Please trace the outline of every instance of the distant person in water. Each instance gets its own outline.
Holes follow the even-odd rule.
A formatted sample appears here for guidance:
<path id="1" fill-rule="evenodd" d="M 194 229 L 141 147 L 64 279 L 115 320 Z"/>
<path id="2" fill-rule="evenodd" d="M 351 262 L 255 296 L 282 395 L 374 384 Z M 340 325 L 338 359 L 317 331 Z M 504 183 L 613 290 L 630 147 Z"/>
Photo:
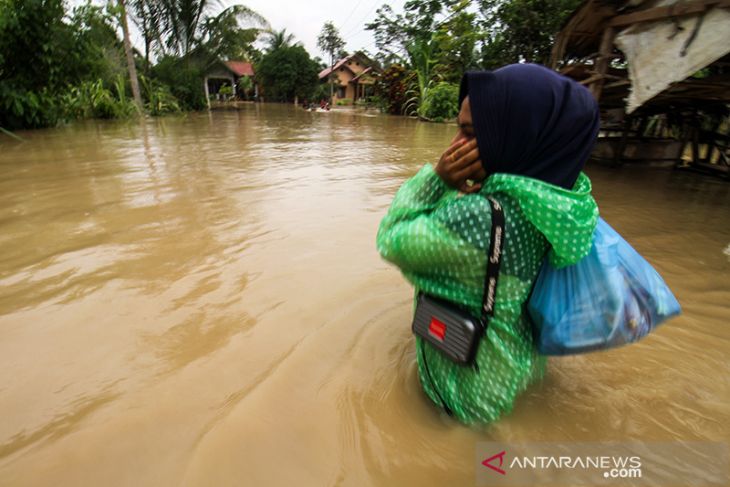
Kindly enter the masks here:
<path id="1" fill-rule="evenodd" d="M 516 63 L 491 72 L 468 72 L 461 81 L 457 133 L 435 165 L 427 164 L 400 188 L 379 228 L 376 245 L 382 257 L 399 267 L 406 279 L 419 291 L 453 302 L 476 316 L 480 315 L 486 266 L 486 252 L 490 245 L 491 208 L 486 196 L 490 195 L 503 206 L 506 221 L 504 245 L 495 301 L 495 312 L 475 354 L 478 367 L 460 366 L 423 339 L 416 337 L 416 357 L 421 385 L 431 401 L 463 423 L 487 424 L 512 410 L 517 396 L 545 373 L 546 359 L 537 352 L 525 304 L 546 255 L 557 267 L 575 263 L 588 253 L 599 210 L 591 194 L 591 182 L 582 170 L 594 144 L 599 128 L 599 109 L 587 88 L 540 65 Z"/>

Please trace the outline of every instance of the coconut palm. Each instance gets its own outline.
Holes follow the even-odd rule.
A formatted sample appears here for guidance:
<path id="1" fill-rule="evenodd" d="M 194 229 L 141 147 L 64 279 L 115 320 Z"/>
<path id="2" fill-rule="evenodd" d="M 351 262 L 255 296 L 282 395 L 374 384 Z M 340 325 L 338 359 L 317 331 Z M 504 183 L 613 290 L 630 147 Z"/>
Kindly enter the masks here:
<path id="1" fill-rule="evenodd" d="M 160 24 L 167 39 L 162 48 L 183 57 L 187 57 L 195 47 L 199 45 L 205 35 L 205 26 L 217 20 L 234 18 L 241 23 L 248 24 L 252 27 L 264 29 L 269 27 L 268 22 L 258 13 L 243 5 L 233 5 L 216 14 L 213 12 L 222 5 L 220 1 L 204 0 L 158 0 L 161 8 L 162 19 Z"/>
<path id="2" fill-rule="evenodd" d="M 299 44 L 294 42 L 295 37 L 292 33 L 287 33 L 285 28 L 279 31 L 273 30 L 268 30 L 266 41 L 267 45 L 266 52 L 272 52 L 284 47 L 288 47 Z"/>
<path id="3" fill-rule="evenodd" d="M 130 40 L 125 0 L 118 0 L 117 4 L 119 11 L 119 16 L 123 34 L 123 41 L 128 70 L 133 97 L 137 109 L 141 111 L 143 106 L 139 87 L 137 74 Z"/>
<path id="4" fill-rule="evenodd" d="M 131 12 L 131 19 L 135 24 L 142 35 L 144 43 L 145 67 L 148 76 L 149 75 L 150 65 L 150 55 L 155 45 L 160 51 L 164 51 L 159 47 L 164 45 L 162 40 L 163 22 L 163 8 L 161 0 L 133 0 L 130 2 Z"/>

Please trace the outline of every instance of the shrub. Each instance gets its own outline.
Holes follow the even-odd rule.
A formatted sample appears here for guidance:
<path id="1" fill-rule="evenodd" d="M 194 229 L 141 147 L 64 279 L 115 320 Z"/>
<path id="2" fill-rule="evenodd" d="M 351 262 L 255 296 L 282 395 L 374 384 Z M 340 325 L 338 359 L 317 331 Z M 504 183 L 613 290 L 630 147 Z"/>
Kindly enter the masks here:
<path id="1" fill-rule="evenodd" d="M 459 113 L 458 101 L 459 87 L 455 84 L 442 82 L 437 84 L 429 90 L 424 101 L 419 111 L 422 116 L 428 119 L 436 121 L 442 121 L 454 119 Z"/>
<path id="2" fill-rule="evenodd" d="M 402 65 L 394 64 L 384 71 L 380 76 L 375 85 L 375 93 L 381 104 L 381 110 L 387 113 L 400 115 L 403 111 L 407 98 L 406 93 L 408 84 L 407 80 L 410 74 Z"/>
<path id="3" fill-rule="evenodd" d="M 341 98 L 343 99 L 339 99 L 336 101 L 336 105 L 339 106 L 352 105 L 352 99 L 346 98 Z"/>
<path id="4" fill-rule="evenodd" d="M 161 83 L 170 87 L 170 91 L 177 101 L 180 107 L 187 110 L 202 110 L 208 107 L 203 88 L 203 71 L 195 60 L 188 61 L 178 58 L 169 56 L 161 59 L 152 69 L 152 77 Z"/>
<path id="5" fill-rule="evenodd" d="M 150 79 L 144 76 L 140 76 L 140 83 L 142 88 L 143 96 L 145 100 L 145 107 L 151 116 L 158 116 L 167 113 L 175 113 L 180 111 L 180 107 L 176 98 L 170 92 L 168 87 L 160 84 L 158 81 Z"/>
<path id="6" fill-rule="evenodd" d="M 126 95 L 125 84 L 123 78 L 118 77 L 114 85 L 114 90 L 116 94 L 104 87 L 101 80 L 83 82 L 71 88 L 61 96 L 61 102 L 64 118 L 69 119 L 98 118 L 121 118 L 128 117 L 136 113 L 136 108 L 133 102 Z"/>

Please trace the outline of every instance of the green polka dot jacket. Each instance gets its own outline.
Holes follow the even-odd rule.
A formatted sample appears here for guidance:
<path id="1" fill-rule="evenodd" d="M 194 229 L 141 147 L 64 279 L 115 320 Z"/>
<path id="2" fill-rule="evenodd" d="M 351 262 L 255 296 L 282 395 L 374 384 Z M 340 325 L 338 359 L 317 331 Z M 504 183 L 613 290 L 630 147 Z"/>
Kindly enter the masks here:
<path id="1" fill-rule="evenodd" d="M 380 225 L 377 237 L 377 248 L 383 258 L 397 266 L 416 289 L 458 304 L 478 316 L 480 311 L 491 225 L 491 210 L 486 194 L 492 195 L 503 205 L 506 222 L 506 234 L 495 302 L 495 313 L 481 342 L 476 357 L 478 367 L 463 366 L 452 362 L 430 344 L 416 337 L 416 354 L 420 381 L 428 397 L 439 406 L 447 406 L 458 420 L 468 424 L 492 422 L 512 410 L 516 397 L 545 373 L 546 357 L 538 354 L 532 335 L 532 325 L 526 310 L 526 303 L 545 256 L 557 267 L 573 264 L 589 253 L 593 233 L 598 217 L 598 208 L 591 194 L 591 180 L 582 173 L 571 191 L 531 178 L 506 174 L 493 174 L 476 194 L 464 195 L 448 187 L 428 164 L 401 186 Z"/>

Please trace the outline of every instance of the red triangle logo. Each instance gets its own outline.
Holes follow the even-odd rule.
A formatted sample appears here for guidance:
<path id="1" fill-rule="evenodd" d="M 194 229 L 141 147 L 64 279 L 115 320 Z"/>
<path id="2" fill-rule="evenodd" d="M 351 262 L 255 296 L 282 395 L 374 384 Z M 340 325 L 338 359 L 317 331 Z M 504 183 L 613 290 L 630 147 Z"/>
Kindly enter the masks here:
<path id="1" fill-rule="evenodd" d="M 503 451 L 489 458 L 485 459 L 481 464 L 503 475 L 506 475 L 506 472 L 500 468 L 498 468 L 503 466 L 504 457 L 507 451 Z M 497 458 L 499 458 L 499 467 L 493 465 L 490 463 Z"/>

